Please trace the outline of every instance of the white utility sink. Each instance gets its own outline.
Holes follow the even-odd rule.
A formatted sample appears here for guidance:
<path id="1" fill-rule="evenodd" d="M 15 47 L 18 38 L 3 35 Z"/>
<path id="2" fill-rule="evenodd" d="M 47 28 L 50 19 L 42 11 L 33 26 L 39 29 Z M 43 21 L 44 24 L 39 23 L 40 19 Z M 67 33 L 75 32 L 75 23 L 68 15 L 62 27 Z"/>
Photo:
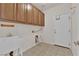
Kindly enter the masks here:
<path id="1" fill-rule="evenodd" d="M 0 54 L 2 54 L 9 53 L 9 52 L 17 49 L 20 48 L 21 44 L 22 40 L 21 42 L 22 39 L 18 36 L 12 36 L 10 37 L 0 37 Z"/>

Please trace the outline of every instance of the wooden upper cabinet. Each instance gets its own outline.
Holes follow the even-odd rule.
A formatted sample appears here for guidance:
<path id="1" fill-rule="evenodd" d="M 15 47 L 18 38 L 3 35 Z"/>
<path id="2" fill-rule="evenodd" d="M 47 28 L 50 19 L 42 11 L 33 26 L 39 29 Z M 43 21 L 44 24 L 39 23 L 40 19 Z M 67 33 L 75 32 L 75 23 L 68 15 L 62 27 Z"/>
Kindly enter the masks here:
<path id="1" fill-rule="evenodd" d="M 44 26 L 44 13 L 42 12 L 37 8 L 31 4 L 23 3 L 1 3 L 0 6 L 0 18 L 4 19 L 5 20 L 10 20 L 22 23 L 27 24 L 35 25 L 40 26 Z"/>
<path id="2" fill-rule="evenodd" d="M 26 4 L 25 8 L 26 6 L 26 17 L 27 15 L 26 20 L 27 20 L 26 23 L 29 24 L 33 24 L 34 16 L 33 12 L 34 14 L 33 10 L 33 6 L 30 4 Z"/>
<path id="3" fill-rule="evenodd" d="M 26 22 L 25 15 L 26 17 L 25 12 L 26 14 L 25 8 L 25 4 L 21 3 L 17 3 L 16 6 L 16 21 L 23 23 L 24 23 Z"/>
<path id="4" fill-rule="evenodd" d="M 2 19 L 11 20 L 15 20 L 15 17 L 14 19 L 15 16 L 14 17 L 15 14 L 15 4 L 11 3 L 2 3 L 1 6 L 1 17 Z"/>
<path id="5" fill-rule="evenodd" d="M 45 23 L 44 18 L 44 14 L 41 12 L 39 12 L 39 24 L 40 26 L 44 26 L 44 21 Z"/>

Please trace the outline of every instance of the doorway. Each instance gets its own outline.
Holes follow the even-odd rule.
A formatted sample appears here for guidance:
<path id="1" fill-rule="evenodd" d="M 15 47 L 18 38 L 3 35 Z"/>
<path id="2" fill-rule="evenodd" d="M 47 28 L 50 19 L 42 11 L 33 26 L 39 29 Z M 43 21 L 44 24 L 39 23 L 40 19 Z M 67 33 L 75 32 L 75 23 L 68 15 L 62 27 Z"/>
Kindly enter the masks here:
<path id="1" fill-rule="evenodd" d="M 71 47 L 71 25 L 70 14 L 61 14 L 63 15 L 56 16 L 55 21 L 55 27 L 54 34 L 55 36 L 54 35 L 55 39 L 55 44 L 67 47 Z"/>

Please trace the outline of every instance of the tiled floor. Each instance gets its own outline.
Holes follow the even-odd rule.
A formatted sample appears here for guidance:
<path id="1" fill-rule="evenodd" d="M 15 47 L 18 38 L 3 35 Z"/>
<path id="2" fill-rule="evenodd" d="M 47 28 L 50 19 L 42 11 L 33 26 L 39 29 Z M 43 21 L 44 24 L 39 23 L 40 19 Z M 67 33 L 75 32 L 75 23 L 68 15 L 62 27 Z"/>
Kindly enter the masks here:
<path id="1" fill-rule="evenodd" d="M 24 56 L 72 56 L 72 53 L 70 49 L 60 47 L 53 45 L 45 43 L 41 43 L 37 45 L 28 50 L 23 53 Z"/>

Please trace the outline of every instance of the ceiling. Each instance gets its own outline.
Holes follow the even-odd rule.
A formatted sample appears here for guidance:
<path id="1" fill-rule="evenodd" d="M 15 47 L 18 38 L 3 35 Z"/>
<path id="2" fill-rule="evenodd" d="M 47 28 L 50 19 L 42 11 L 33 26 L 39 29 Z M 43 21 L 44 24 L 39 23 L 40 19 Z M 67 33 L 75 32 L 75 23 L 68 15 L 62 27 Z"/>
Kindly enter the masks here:
<path id="1" fill-rule="evenodd" d="M 42 11 L 44 11 L 52 7 L 54 7 L 60 4 L 61 3 L 33 3 L 33 5 L 40 9 Z"/>

